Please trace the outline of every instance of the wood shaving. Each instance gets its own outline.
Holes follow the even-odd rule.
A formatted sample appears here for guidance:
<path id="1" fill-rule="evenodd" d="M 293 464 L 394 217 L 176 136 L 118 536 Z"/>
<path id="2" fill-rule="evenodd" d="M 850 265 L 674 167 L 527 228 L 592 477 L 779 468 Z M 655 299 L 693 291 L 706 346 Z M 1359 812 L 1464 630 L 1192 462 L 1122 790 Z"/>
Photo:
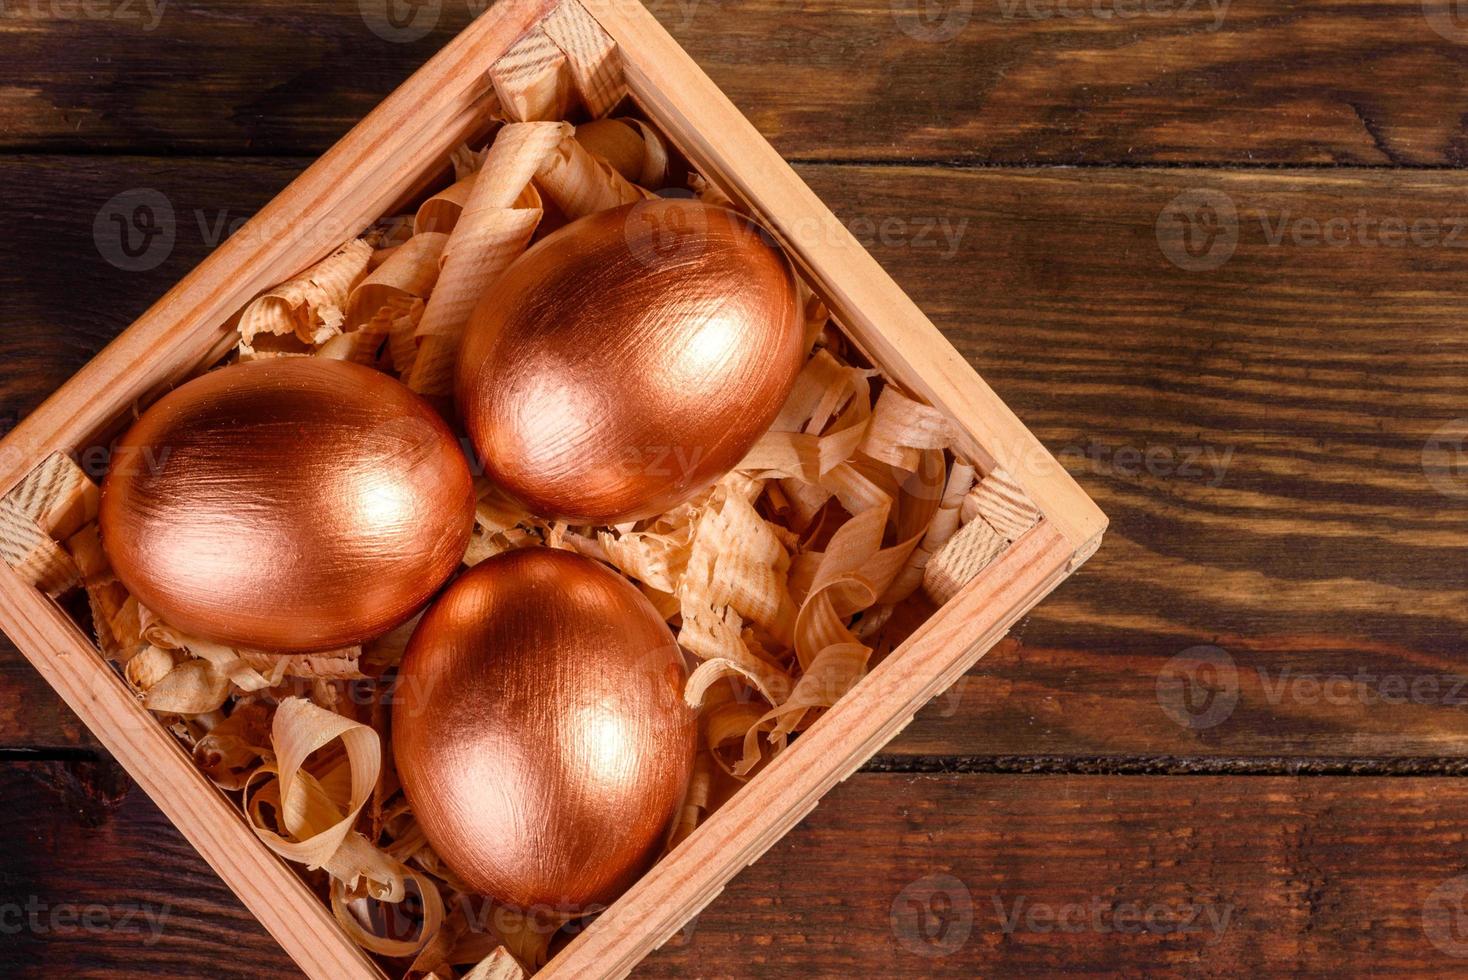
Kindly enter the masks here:
<path id="1" fill-rule="evenodd" d="M 477 303 L 508 265 L 526 250 L 543 214 L 532 180 L 546 158 L 571 130 L 566 123 L 512 123 L 500 129 L 481 168 L 476 172 L 462 211 L 441 250 L 443 267 L 414 334 L 421 344 L 405 380 L 412 389 L 425 395 L 450 396 L 453 390 L 453 367 L 469 317 Z"/>
<path id="2" fill-rule="evenodd" d="M 670 161 L 666 144 L 661 135 L 644 121 L 633 118 L 602 118 L 577 126 L 574 137 L 589 153 L 604 160 L 626 181 L 651 191 L 662 190 L 668 178 Z"/>
<path id="3" fill-rule="evenodd" d="M 269 291 L 246 308 L 239 322 L 239 354 L 245 359 L 272 353 L 309 353 L 311 347 L 322 344 L 342 332 L 350 292 L 367 268 L 373 256 L 372 246 L 360 239 L 354 239 L 299 277 Z M 278 342 L 268 346 L 256 343 L 260 337 L 275 338 Z"/>

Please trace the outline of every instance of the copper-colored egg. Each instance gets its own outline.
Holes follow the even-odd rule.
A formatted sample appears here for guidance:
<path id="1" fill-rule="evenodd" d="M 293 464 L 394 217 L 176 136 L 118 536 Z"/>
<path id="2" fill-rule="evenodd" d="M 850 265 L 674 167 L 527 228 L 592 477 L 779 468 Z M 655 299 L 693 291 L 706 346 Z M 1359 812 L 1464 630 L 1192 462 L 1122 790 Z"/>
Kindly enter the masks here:
<path id="1" fill-rule="evenodd" d="M 683 702 L 684 659 L 669 629 L 644 595 L 604 565 L 572 553 L 540 548 L 493 557 L 465 574 L 433 605 L 413 635 L 401 666 L 392 719 L 396 768 L 420 826 L 437 854 L 473 889 L 515 907 L 581 912 L 610 903 L 637 879 L 659 854 L 686 791 L 696 746 L 696 718 Z"/>
<path id="2" fill-rule="evenodd" d="M 427 403 L 391 377 L 358 364 L 317 358 L 282 358 L 236 365 L 206 374 L 166 395 L 150 408 L 119 442 L 103 489 L 100 522 L 103 546 L 119 579 L 139 601 L 179 630 L 220 643 L 270 651 L 307 653 L 365 642 L 404 622 L 433 595 L 461 563 L 472 527 L 475 495 L 466 457 L 450 430 Z"/>
<path id="3" fill-rule="evenodd" d="M 773 422 L 804 362 L 803 327 L 793 266 L 756 225 L 733 211 L 688 200 L 650 201 L 591 215 L 559 230 L 518 259 L 486 294 L 473 315 L 460 358 L 457 389 L 461 415 L 490 476 L 540 516 L 590 524 L 618 523 L 657 515 L 685 501 L 736 465 Z"/>

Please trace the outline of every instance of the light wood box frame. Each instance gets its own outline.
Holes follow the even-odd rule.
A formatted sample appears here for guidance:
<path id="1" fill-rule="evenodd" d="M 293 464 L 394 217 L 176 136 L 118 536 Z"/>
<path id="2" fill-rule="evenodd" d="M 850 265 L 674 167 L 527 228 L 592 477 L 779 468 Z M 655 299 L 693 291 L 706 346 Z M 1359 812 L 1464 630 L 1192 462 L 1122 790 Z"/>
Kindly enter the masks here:
<path id="1" fill-rule="evenodd" d="M 1107 521 L 1102 513 L 885 272 L 637 0 L 580 0 L 618 49 L 630 94 L 689 160 L 772 229 L 854 339 L 886 374 L 951 417 L 960 433 L 960 447 L 987 473 L 999 466 L 1013 477 L 1044 516 L 788 749 L 549 964 L 544 977 L 621 977 L 711 902 L 735 874 L 754 861 L 907 724 L 919 708 L 957 679 L 1025 613 L 1096 550 Z M 0 443 L 0 496 L 7 495 L 54 454 L 74 452 L 117 424 L 134 405 L 221 357 L 232 346 L 227 321 L 255 295 L 302 270 L 424 186 L 456 144 L 484 127 L 492 103 L 487 69 L 563 0 L 500 0 Z M 174 738 L 149 715 L 75 622 L 48 596 L 0 561 L 0 627 L 307 973 L 323 980 L 384 977 L 383 971 L 345 936 L 321 901 L 253 835 L 233 804 L 204 777 Z M 337 228 L 339 236 L 271 235 L 271 229 Z"/>

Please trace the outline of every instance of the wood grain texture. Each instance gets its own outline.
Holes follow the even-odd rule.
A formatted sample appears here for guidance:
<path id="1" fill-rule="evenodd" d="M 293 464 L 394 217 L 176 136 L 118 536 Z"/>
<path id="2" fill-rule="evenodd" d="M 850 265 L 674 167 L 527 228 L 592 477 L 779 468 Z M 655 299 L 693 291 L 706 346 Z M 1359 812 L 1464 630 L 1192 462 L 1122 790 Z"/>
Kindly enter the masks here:
<path id="1" fill-rule="evenodd" d="M 785 155 L 801 159 L 962 161 L 968 163 L 1189 163 L 1461 166 L 1468 151 L 1468 28 L 1448 18 L 1449 0 L 1386 0 L 1371 4 L 1324 0 L 1282 6 L 1271 0 L 1201 0 L 1135 4 L 1119 0 L 695 0 L 649 0 L 653 12 Z M 485 7 L 485 0 L 432 0 L 415 6 L 395 0 L 212 0 L 184 5 L 144 0 L 101 0 L 90 17 L 66 0 L 8 3 L 0 20 L 0 150 L 319 154 Z"/>
<path id="2" fill-rule="evenodd" d="M 1228 174 L 1195 171 L 981 172 L 934 179 L 898 169 L 857 192 L 846 219 L 898 219 L 879 254 L 899 266 L 898 278 L 1095 497 L 1114 522 L 1103 552 L 1014 635 L 1022 646 L 980 668 L 1005 674 L 997 689 L 982 684 L 909 730 L 908 752 L 942 752 L 1001 741 L 1035 753 L 1291 756 L 1463 756 L 1461 620 L 1468 570 L 1457 560 L 1468 524 L 1461 470 L 1450 474 L 1457 420 L 1468 414 L 1468 344 L 1460 329 L 1468 226 L 1454 175 L 1367 172 Z M 1200 266 L 1171 237 L 1175 214 L 1198 203 L 1195 191 L 1219 205 L 1230 229 Z M 962 227 L 969 221 L 949 261 L 905 237 L 925 219 Z M 1232 680 L 1172 659 L 1208 643 L 1224 647 L 1237 673 Z M 813 174 L 818 193 L 853 187 L 845 171 Z M 1202 718 L 1211 685 L 1238 702 Z M 1200 713 L 1168 711 L 1165 701 L 1191 695 Z"/>
<path id="3" fill-rule="evenodd" d="M 0 766 L 0 809 L 6 816 L 0 865 L 0 936 L 0 969 L 10 977 L 198 977 L 245 978 L 300 975 L 285 954 L 151 802 L 111 763 L 13 763 Z"/>
<path id="4" fill-rule="evenodd" d="M 1463 166 L 1468 35 L 1437 0 L 1277 4 L 1256 0 L 1175 9 L 1085 0 L 651 0 L 654 13 L 788 157 L 881 166 L 803 166 L 802 173 L 1114 518 L 1107 548 L 981 664 L 919 715 L 874 767 L 851 778 L 637 975 L 669 976 L 1297 975 L 1357 969 L 1416 976 L 1466 976 L 1461 779 L 1075 776 L 1129 770 L 1468 772 L 1462 634 L 1468 489 L 1452 466 L 1468 427 L 1468 343 L 1462 336 L 1461 182 L 1453 174 L 1337 168 Z M 387 19 L 390 0 L 213 0 L 167 9 L 151 31 L 144 0 L 99 16 L 62 1 L 0 3 L 0 151 L 230 154 L 222 159 L 0 158 L 11 222 L 0 242 L 0 430 L 31 409 L 456 32 L 482 3 L 427 0 L 412 18 Z M 21 976 L 298 976 L 296 969 L 147 800 L 103 766 L 0 767 L 0 927 L 14 901 L 174 911 L 162 933 L 27 931 L 0 939 L 0 972 Z M 25 662 L 0 648 L 0 748 L 91 753 L 96 744 Z M 140 216 L 138 189 L 161 189 L 173 214 L 174 244 L 136 264 L 117 236 Z M 1132 169 L 1148 165 L 1236 165 L 1249 173 Z M 1173 924 L 1196 907 L 1195 932 L 1147 927 L 1145 912 Z M 1070 771 L 1062 776 L 956 774 L 1005 768 Z"/>
<path id="5" fill-rule="evenodd" d="M 57 453 L 47 458 L 0 501 L 0 558 L 18 572 L 20 577 L 53 598 L 61 598 L 84 582 L 79 565 L 63 546 L 68 538 L 97 517 L 100 497 L 99 488 L 70 456 Z"/>
<path id="6" fill-rule="evenodd" d="M 887 977 L 1062 976 L 1325 976 L 1358 969 L 1378 975 L 1468 976 L 1459 902 L 1468 885 L 1459 832 L 1464 786 L 1453 780 L 879 776 L 866 775 L 837 790 L 800 828 L 745 874 L 693 925 L 684 945 L 653 955 L 636 977 L 882 976 Z"/>
<path id="7" fill-rule="evenodd" d="M 574 96 L 566 53 L 538 26 L 518 40 L 488 71 L 501 106 L 508 118 L 517 121 L 556 120 L 565 118 L 573 103 Z"/>
<path id="8" fill-rule="evenodd" d="M 82 635 L 69 615 L 36 590 L 23 584 L 8 567 L 0 564 L 0 628 L 25 650 L 44 650 L 50 655 L 33 661 L 43 677 L 91 729 L 107 752 L 121 765 L 210 866 L 227 873 L 231 888 L 259 923 L 290 952 L 304 972 L 317 980 L 383 980 L 383 975 L 365 952 L 344 937 L 329 910 L 291 867 L 264 846 L 236 808 L 199 770 L 191 757 L 139 702 L 132 688 L 97 657 L 91 641 Z"/>
<path id="9" fill-rule="evenodd" d="M 1453 174 L 1380 172 L 1221 174 L 1200 171 L 1052 170 L 1017 173 L 811 166 L 801 172 L 1114 518 L 1108 546 L 967 678 L 935 702 L 886 752 L 897 755 L 1229 758 L 1406 759 L 1468 756 L 1460 641 L 1468 571 L 1457 558 L 1468 523 L 1468 498 L 1440 493 L 1423 470 L 1423 451 L 1434 431 L 1468 413 L 1468 340 L 1462 334 L 1468 251 L 1453 244 L 1380 243 L 1312 244 L 1308 224 L 1342 217 L 1436 222 L 1442 240 L 1467 213 Z M 30 410 L 50 383 L 64 379 L 213 245 L 199 227 L 241 219 L 293 176 L 300 160 L 151 161 L 135 158 L 26 159 L 0 162 L 0 182 L 24 216 L 0 250 L 9 327 L 0 338 L 0 414 Z M 158 269 L 125 274 L 107 263 L 93 240 L 93 217 L 114 194 L 139 185 L 162 188 L 178 213 L 177 245 Z M 1214 271 L 1189 272 L 1171 263 L 1157 242 L 1157 218 L 1178 194 L 1196 187 L 1228 193 L 1240 218 L 1236 252 Z M 76 745 L 76 725 L 13 653 L 0 659 L 0 735 L 11 745 Z M 1171 659 L 1202 643 L 1223 646 L 1236 666 L 1237 704 L 1230 715 L 1203 729 L 1159 700 L 1158 682 L 1202 705 L 1215 675 Z M 59 261 L 24 277 L 25 256 L 50 249 Z"/>
<path id="10" fill-rule="evenodd" d="M 1021 976 L 1152 974 L 1203 976 L 1326 975 L 1339 961 L 1370 965 L 1378 975 L 1466 976 L 1462 931 L 1453 931 L 1466 881 L 1459 829 L 1468 789 L 1451 779 L 1132 777 L 861 774 L 837 789 L 788 837 L 736 879 L 705 913 L 638 968 L 636 977 Z M 35 900 L 44 928 L 60 910 L 63 926 L 41 935 L 29 924 L 0 943 L 0 962 L 11 977 L 298 977 L 297 971 L 146 798 L 134 791 L 119 802 L 106 774 L 69 767 L 11 764 L 0 770 L 0 801 L 8 818 L 0 833 L 0 908 Z M 96 930 L 66 916 L 92 906 Z"/>
<path id="11" fill-rule="evenodd" d="M 599 119 L 609 114 L 626 95 L 621 54 L 605 32 L 579 2 L 563 2 L 542 21 L 541 28 L 567 56 L 567 64 L 582 106 L 590 117 Z"/>

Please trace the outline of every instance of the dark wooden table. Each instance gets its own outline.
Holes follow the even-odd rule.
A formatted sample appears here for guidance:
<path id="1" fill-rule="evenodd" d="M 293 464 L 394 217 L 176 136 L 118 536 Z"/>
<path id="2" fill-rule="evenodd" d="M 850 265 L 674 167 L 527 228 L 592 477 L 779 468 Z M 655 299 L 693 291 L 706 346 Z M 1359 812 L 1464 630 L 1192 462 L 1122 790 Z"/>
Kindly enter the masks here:
<path id="1" fill-rule="evenodd" d="M 1468 22 L 1448 0 L 1093 0 L 654 0 L 659 16 L 1097 498 L 1114 523 L 1102 553 L 666 948 L 643 965 L 641 976 L 953 976 L 1156 971 L 1194 975 L 1357 974 L 1468 975 L 1468 411 Z M 482 1 L 430 0 L 398 31 L 368 28 L 371 0 L 0 0 L 0 417 L 22 417 L 462 26 Z M 0 971 L 9 976 L 292 976 L 292 964 L 20 657 L 0 648 Z M 140 188 L 161 193 L 174 233 L 129 259 L 110 217 Z"/>

